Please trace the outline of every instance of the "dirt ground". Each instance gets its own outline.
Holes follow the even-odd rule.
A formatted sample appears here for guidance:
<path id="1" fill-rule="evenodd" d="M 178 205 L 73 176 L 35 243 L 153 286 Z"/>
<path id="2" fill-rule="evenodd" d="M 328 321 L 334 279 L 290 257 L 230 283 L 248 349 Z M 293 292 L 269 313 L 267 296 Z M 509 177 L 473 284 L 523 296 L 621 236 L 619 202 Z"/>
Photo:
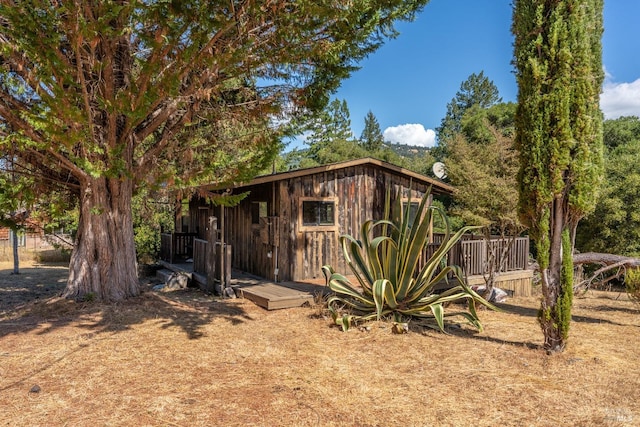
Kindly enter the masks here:
<path id="1" fill-rule="evenodd" d="M 562 355 L 547 356 L 541 349 L 542 335 L 536 322 L 537 298 L 512 299 L 501 305 L 503 312 L 481 312 L 485 330 L 479 333 L 465 325 L 449 326 L 447 335 L 413 326 L 408 334 L 394 335 L 387 324 L 373 323 L 370 328 L 344 333 L 333 327 L 318 306 L 268 312 L 245 300 L 219 300 L 195 290 L 161 294 L 149 291 L 134 300 L 109 306 L 93 303 L 77 303 L 56 298 L 64 286 L 67 272 L 63 266 L 23 266 L 22 275 L 12 276 L 10 263 L 0 264 L 0 426 L 518 426 L 640 426 L 640 310 L 622 293 L 593 291 L 575 301 L 570 345 Z"/>

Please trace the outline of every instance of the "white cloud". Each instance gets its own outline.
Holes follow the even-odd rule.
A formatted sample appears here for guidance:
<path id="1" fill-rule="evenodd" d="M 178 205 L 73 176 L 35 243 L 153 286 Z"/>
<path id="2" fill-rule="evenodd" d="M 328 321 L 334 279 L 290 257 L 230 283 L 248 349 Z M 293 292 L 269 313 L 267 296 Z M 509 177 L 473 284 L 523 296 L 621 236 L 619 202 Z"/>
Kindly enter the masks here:
<path id="1" fill-rule="evenodd" d="M 640 78 L 630 83 L 620 83 L 609 81 L 605 82 L 600 99 L 600 106 L 606 119 L 614 119 L 623 116 L 636 116 L 640 117 Z"/>
<path id="2" fill-rule="evenodd" d="M 405 124 L 386 128 L 383 133 L 384 139 L 389 142 L 416 146 L 429 147 L 433 147 L 436 142 L 436 135 L 434 130 L 430 129 L 425 129 L 422 124 Z"/>

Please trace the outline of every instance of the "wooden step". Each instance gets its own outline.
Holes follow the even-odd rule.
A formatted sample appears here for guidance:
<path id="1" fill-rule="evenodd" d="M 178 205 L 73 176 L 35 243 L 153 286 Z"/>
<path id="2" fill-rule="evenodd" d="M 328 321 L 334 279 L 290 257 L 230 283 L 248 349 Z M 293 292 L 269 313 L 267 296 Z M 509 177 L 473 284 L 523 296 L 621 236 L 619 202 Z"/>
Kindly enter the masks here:
<path id="1" fill-rule="evenodd" d="M 237 296 L 250 300 L 260 306 L 269 310 L 298 307 L 307 304 L 312 304 L 315 296 L 310 293 L 267 282 L 268 283 L 259 283 L 233 286 Z"/>
<path id="2" fill-rule="evenodd" d="M 161 269 L 156 272 L 156 276 L 160 281 L 165 282 L 167 281 L 170 275 L 174 273 L 174 272 L 168 269 L 163 269 L 165 268 Z"/>

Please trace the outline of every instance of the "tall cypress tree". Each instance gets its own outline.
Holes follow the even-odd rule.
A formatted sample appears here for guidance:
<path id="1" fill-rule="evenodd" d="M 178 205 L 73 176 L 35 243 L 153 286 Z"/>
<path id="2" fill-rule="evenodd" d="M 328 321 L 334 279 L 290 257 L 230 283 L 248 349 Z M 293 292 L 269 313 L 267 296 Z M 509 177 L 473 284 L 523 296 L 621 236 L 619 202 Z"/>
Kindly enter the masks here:
<path id="1" fill-rule="evenodd" d="M 519 175 L 519 208 L 522 221 L 529 226 L 531 236 L 535 242 L 542 282 L 543 298 L 538 319 L 545 337 L 544 348 L 549 352 L 564 351 L 568 338 L 573 292 L 573 239 L 578 221 L 593 209 L 603 170 L 602 115 L 599 109 L 599 95 L 603 79 L 601 50 L 603 0 L 515 0 L 513 25 L 516 73 L 519 90 L 515 122 L 517 146 L 522 154 Z"/>

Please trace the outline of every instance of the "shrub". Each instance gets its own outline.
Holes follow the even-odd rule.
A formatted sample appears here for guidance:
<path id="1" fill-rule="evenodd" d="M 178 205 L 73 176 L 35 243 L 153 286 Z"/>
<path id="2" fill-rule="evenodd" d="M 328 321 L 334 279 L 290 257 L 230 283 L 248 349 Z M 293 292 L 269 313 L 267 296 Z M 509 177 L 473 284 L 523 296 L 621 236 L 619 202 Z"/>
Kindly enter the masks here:
<path id="1" fill-rule="evenodd" d="M 345 275 L 336 272 L 329 264 L 323 267 L 328 286 L 336 294 L 328 299 L 329 309 L 335 322 L 346 331 L 353 323 L 372 320 L 391 319 L 398 325 L 412 318 L 427 319 L 427 326 L 435 326 L 444 332 L 445 317 L 461 316 L 480 330 L 481 326 L 476 310 L 476 303 L 496 309 L 464 283 L 460 267 L 454 265 L 446 266 L 445 259 L 449 251 L 471 227 L 466 227 L 451 236 L 446 215 L 441 208 L 427 205 L 429 191 L 422 199 L 414 216 L 410 214 L 410 202 L 404 212 L 399 192 L 392 207 L 387 193 L 384 219 L 376 221 L 370 219 L 361 225 L 360 240 L 348 235 L 340 236 L 340 242 L 345 260 L 358 281 L 359 289 L 353 286 Z M 434 215 L 438 215 L 446 225 L 444 241 L 430 258 L 420 268 L 420 259 L 423 249 L 431 240 L 431 222 Z M 453 312 L 445 311 L 445 304 L 467 299 L 467 311 L 461 310 Z M 452 287 L 441 293 L 435 293 L 435 285 L 446 279 Z"/>
<path id="2" fill-rule="evenodd" d="M 630 298 L 636 303 L 640 303 L 640 269 L 636 268 L 631 268 L 626 271 L 624 281 L 626 290 Z"/>

